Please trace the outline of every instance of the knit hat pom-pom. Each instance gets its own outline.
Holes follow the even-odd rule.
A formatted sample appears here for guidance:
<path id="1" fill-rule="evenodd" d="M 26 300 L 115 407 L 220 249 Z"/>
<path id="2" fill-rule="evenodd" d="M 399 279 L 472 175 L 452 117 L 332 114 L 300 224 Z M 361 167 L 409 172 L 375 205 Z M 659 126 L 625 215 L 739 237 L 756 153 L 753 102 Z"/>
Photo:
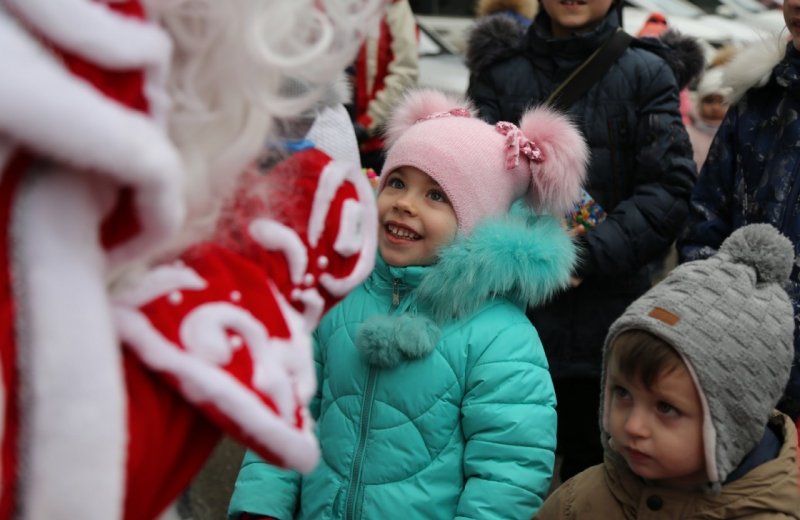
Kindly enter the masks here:
<path id="1" fill-rule="evenodd" d="M 444 114 L 456 110 L 466 111 L 472 117 L 476 112 L 473 105 L 466 99 L 448 96 L 443 92 L 431 89 L 417 89 L 409 91 L 399 103 L 393 112 L 387 124 L 385 134 L 385 140 L 387 147 L 391 147 L 408 128 L 423 119 L 440 114 Z"/>
<path id="2" fill-rule="evenodd" d="M 557 214 L 561 214 L 569 210 L 580 197 L 589 157 L 588 147 L 581 133 L 566 116 L 546 107 L 538 107 L 527 112 L 521 119 L 520 128 L 526 137 L 535 143 L 542 153 L 544 159 L 541 163 L 531 162 L 532 179 L 531 202 L 535 208 L 542 209 Z"/>
<path id="3" fill-rule="evenodd" d="M 720 248 L 720 252 L 728 254 L 733 261 L 752 266 L 756 271 L 759 282 L 766 283 L 772 282 L 783 283 L 789 278 L 794 262 L 794 249 L 791 241 L 770 224 L 752 224 L 738 229 L 725 240 Z"/>

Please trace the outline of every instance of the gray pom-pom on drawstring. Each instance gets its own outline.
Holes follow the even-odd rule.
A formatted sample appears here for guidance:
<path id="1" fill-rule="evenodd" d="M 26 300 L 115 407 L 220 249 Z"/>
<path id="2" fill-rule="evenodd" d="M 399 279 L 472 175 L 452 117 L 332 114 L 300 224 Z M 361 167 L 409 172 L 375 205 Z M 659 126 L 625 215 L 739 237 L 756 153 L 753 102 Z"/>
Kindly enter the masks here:
<path id="1" fill-rule="evenodd" d="M 794 261 L 794 248 L 790 240 L 781 234 L 776 228 L 769 224 L 752 224 L 738 229 L 725 240 L 720 248 L 720 253 L 726 253 L 733 261 L 751 266 L 756 270 L 758 281 L 762 283 L 769 283 L 773 282 L 781 284 L 786 282 L 791 272 Z"/>
<path id="2" fill-rule="evenodd" d="M 385 316 L 381 315 L 373 316 L 364 323 L 358 332 L 356 339 L 356 347 L 364 358 L 369 364 L 383 368 L 390 368 L 396 366 L 404 359 L 416 359 L 424 357 L 432 352 L 439 340 L 441 333 L 440 328 L 431 320 L 425 316 L 408 314 L 393 316 Z"/>

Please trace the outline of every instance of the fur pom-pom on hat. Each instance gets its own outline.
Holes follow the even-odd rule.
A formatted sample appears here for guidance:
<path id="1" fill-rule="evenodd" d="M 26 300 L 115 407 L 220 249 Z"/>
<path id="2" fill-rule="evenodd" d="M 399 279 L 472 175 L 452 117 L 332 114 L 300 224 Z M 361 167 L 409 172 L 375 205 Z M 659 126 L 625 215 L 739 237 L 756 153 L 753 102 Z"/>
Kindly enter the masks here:
<path id="1" fill-rule="evenodd" d="M 520 126 L 523 134 L 536 137 L 535 141 L 542 151 L 545 161 L 531 164 L 533 179 L 530 200 L 534 208 L 543 208 L 552 213 L 559 214 L 566 212 L 573 206 L 576 194 L 580 192 L 585 176 L 574 173 L 585 171 L 588 161 L 588 150 L 580 133 L 576 132 L 569 121 L 564 115 L 545 108 L 536 108 L 523 115 Z"/>
<path id="2" fill-rule="evenodd" d="M 402 167 L 414 167 L 424 172 L 439 184 L 452 204 L 461 232 L 468 235 L 483 218 L 506 213 L 515 200 L 523 198 L 539 213 L 564 213 L 580 196 L 580 189 L 586 174 L 588 150 L 582 135 L 565 116 L 545 107 L 534 108 L 524 115 L 520 127 L 510 122 L 489 124 L 475 117 L 472 105 L 463 99 L 453 98 L 437 90 L 419 89 L 409 93 L 396 108 L 387 126 L 386 140 L 388 148 L 380 189 L 384 186 L 389 173 Z"/>

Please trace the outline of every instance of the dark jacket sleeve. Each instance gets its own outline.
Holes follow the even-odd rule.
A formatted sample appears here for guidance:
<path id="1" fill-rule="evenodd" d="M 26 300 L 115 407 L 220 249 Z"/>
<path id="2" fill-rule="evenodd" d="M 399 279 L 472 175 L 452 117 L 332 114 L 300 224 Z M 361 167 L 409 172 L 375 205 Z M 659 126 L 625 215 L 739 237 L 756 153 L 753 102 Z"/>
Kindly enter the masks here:
<path id="1" fill-rule="evenodd" d="M 730 107 L 711 145 L 707 160 L 692 192 L 689 218 L 684 232 L 678 243 L 678 249 L 681 262 L 703 259 L 715 254 L 722 242 L 734 230 L 731 214 L 733 206 L 733 173 L 736 168 L 735 145 L 734 140 L 737 117 L 736 107 Z"/>
<path id="2" fill-rule="evenodd" d="M 631 100 L 639 105 L 638 121 L 634 143 L 634 169 L 631 195 L 617 204 L 604 222 L 589 231 L 584 238 L 585 252 L 583 261 L 576 274 L 583 278 L 596 274 L 612 276 L 633 272 L 662 255 L 677 237 L 683 226 L 688 213 L 688 202 L 696 174 L 690 142 L 679 112 L 678 88 L 673 73 L 663 62 L 648 78 L 641 78 L 640 98 Z"/>

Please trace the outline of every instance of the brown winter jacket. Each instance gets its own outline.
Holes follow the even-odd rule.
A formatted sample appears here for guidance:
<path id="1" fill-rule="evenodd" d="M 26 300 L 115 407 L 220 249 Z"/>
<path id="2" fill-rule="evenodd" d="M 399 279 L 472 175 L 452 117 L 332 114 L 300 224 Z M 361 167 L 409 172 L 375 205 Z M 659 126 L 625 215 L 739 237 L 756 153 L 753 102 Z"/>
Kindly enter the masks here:
<path id="1" fill-rule="evenodd" d="M 547 499 L 535 518 L 540 520 L 561 519 L 660 519 L 698 520 L 737 519 L 800 519 L 800 489 L 798 485 L 798 442 L 797 431 L 787 416 L 777 413 L 770 420 L 783 434 L 783 443 L 778 457 L 753 469 L 737 480 L 723 486 L 720 495 L 715 496 L 699 493 L 690 493 L 648 485 L 629 470 L 622 460 L 607 453 L 604 464 L 592 467 L 564 483 Z"/>

